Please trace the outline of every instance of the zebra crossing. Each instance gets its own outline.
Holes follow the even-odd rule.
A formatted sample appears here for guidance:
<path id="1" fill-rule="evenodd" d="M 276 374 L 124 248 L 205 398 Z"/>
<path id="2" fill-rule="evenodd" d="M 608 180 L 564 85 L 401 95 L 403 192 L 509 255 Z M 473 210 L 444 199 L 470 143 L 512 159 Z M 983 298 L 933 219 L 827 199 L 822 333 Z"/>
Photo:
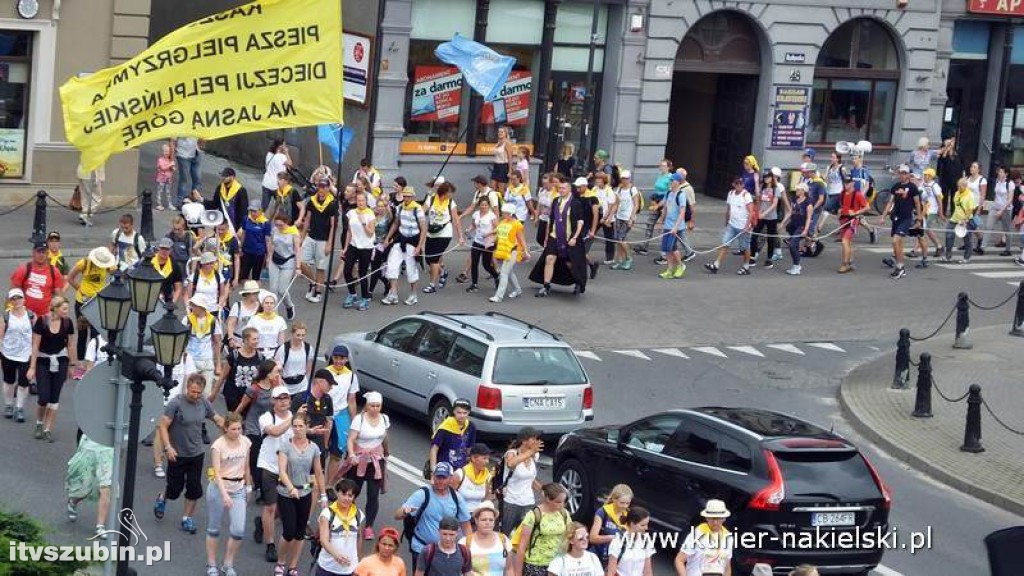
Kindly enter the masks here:
<path id="1" fill-rule="evenodd" d="M 674 358 L 679 360 L 704 359 L 716 358 L 723 359 L 765 359 L 782 356 L 790 358 L 805 356 L 812 352 L 819 352 L 823 354 L 842 355 L 850 354 L 851 343 L 840 345 L 834 342 L 799 342 L 797 343 L 775 343 L 759 345 L 731 345 L 709 346 L 615 349 L 597 351 L 591 350 L 575 350 L 577 357 L 595 362 L 603 362 L 607 359 L 626 357 L 651 362 L 658 358 Z M 866 348 L 877 352 L 878 348 L 873 345 Z"/>
<path id="2" fill-rule="evenodd" d="M 973 255 L 969 262 L 961 264 L 939 262 L 935 259 L 930 259 L 931 265 L 944 269 L 959 271 L 965 271 L 982 278 L 1006 281 L 1008 285 L 1017 286 L 1024 277 L 1024 266 L 1017 265 L 1014 261 L 1014 256 L 1000 256 L 996 254 L 987 254 L 983 255 Z M 858 251 L 881 255 L 892 255 L 891 247 L 885 246 L 868 246 L 866 247 L 858 247 Z M 954 257 L 962 255 L 962 251 L 953 253 Z M 1014 255 L 1018 255 L 1018 251 L 1014 250 Z"/>

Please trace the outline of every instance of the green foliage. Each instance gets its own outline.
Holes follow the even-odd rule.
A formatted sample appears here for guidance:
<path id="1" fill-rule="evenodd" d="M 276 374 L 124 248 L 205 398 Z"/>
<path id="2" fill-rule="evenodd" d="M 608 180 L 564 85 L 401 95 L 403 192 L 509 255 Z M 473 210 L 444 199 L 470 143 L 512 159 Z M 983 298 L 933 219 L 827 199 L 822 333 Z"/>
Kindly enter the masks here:
<path id="1" fill-rule="evenodd" d="M 11 557 L 11 542 L 24 542 L 29 545 L 38 546 L 44 546 L 49 544 L 43 539 L 43 529 L 34 519 L 22 513 L 14 513 L 0 508 L 0 576 L 69 576 L 88 566 L 88 562 L 75 561 L 59 562 L 49 562 L 41 559 L 37 561 L 30 560 L 20 561 Z"/>

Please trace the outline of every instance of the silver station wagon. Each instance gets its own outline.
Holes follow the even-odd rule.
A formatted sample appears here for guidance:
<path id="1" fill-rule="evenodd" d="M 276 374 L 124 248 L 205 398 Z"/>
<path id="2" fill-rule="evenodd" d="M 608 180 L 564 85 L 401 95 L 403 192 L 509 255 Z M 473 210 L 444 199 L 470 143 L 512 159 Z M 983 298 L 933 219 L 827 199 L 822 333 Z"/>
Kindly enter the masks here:
<path id="1" fill-rule="evenodd" d="M 398 319 L 376 331 L 342 334 L 334 342 L 347 345 L 362 388 L 381 392 L 388 408 L 396 408 L 427 420 L 433 430 L 449 415 L 455 398 L 467 398 L 474 405 L 470 416 L 482 434 L 513 435 L 523 426 L 532 426 L 551 436 L 567 432 L 594 418 L 593 389 L 587 375 L 570 345 L 544 329 L 498 312 L 479 314 L 425 312 Z"/>

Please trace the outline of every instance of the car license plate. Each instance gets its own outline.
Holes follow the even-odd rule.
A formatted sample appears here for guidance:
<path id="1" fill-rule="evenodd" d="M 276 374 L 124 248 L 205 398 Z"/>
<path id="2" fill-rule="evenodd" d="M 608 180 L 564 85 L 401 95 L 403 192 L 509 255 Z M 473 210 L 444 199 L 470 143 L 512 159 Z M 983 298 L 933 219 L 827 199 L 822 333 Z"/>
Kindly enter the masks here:
<path id="1" fill-rule="evenodd" d="M 564 396 L 525 396 L 523 400 L 524 409 L 529 410 L 557 410 L 565 408 L 565 400 Z"/>
<path id="2" fill-rule="evenodd" d="M 812 526 L 822 527 L 845 526 L 853 526 L 855 523 L 855 512 L 818 512 L 812 514 Z"/>

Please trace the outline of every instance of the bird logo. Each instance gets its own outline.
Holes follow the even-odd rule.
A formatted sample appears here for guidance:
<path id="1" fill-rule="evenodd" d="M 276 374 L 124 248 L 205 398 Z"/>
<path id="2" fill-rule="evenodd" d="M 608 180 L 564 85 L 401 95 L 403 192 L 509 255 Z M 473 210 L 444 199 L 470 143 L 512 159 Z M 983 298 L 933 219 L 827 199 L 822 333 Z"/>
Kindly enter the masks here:
<path id="1" fill-rule="evenodd" d="M 133 511 L 129 508 L 123 508 L 118 516 L 121 525 L 125 531 L 113 530 L 105 530 L 88 539 L 93 540 L 101 539 L 105 540 L 110 539 L 109 536 L 114 535 L 119 539 L 122 537 L 129 542 L 130 546 L 136 546 L 143 541 L 148 541 L 148 538 L 139 525 L 137 518 Z"/>

